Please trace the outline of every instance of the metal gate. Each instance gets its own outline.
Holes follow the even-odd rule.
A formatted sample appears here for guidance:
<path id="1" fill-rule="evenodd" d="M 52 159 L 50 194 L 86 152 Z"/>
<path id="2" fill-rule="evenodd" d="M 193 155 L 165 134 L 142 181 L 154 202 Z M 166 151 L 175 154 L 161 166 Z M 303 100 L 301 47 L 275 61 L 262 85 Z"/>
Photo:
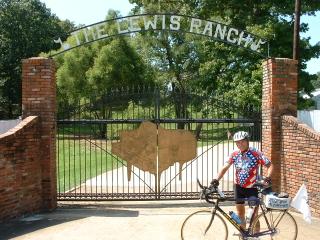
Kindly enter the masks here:
<path id="1" fill-rule="evenodd" d="M 125 90 L 115 90 L 108 92 L 102 97 L 84 98 L 73 104 L 60 101 L 58 108 L 57 157 L 57 184 L 59 200 L 136 200 L 169 199 L 193 199 L 198 197 L 199 189 L 196 182 L 197 178 L 204 184 L 208 184 L 216 175 L 223 165 L 227 157 L 235 147 L 232 141 L 228 139 L 228 134 L 240 130 L 250 131 L 252 145 L 259 148 L 261 144 L 261 118 L 260 111 L 255 109 L 251 106 L 240 106 L 233 102 L 225 101 L 223 97 L 213 94 L 202 94 L 143 87 Z M 221 184 L 223 191 L 232 194 L 234 172 L 230 170 L 225 176 Z"/>

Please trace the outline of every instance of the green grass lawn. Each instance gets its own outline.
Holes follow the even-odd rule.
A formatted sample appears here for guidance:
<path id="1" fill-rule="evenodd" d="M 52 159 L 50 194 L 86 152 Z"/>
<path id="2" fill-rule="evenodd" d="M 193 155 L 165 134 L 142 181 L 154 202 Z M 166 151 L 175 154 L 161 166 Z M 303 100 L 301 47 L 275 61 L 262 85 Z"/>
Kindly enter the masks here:
<path id="1" fill-rule="evenodd" d="M 108 148 L 106 143 L 98 142 L 91 139 L 90 141 L 83 139 L 60 139 L 57 136 L 57 143 L 56 147 L 57 151 L 57 184 L 58 192 L 64 192 L 82 184 L 87 180 L 104 173 L 105 172 L 122 166 L 121 158 L 118 160 L 110 154 L 110 148 L 107 153 Z"/>
<path id="2" fill-rule="evenodd" d="M 122 160 L 117 158 L 111 154 L 111 140 L 100 140 L 95 133 L 98 128 L 95 126 L 91 127 L 78 125 L 60 127 L 57 137 L 56 150 L 57 148 L 57 178 L 58 192 L 64 192 L 79 186 L 87 180 L 93 178 L 110 170 L 118 168 L 123 165 Z M 228 142 L 227 137 L 227 130 L 234 132 L 238 128 L 237 124 L 227 124 L 229 123 L 216 124 L 204 123 L 201 129 L 200 137 L 197 142 L 197 146 L 200 147 L 213 146 L 219 143 Z M 108 129 L 108 136 L 118 136 L 120 130 L 117 128 L 113 129 L 111 124 Z M 160 125 L 166 129 L 176 129 L 176 123 L 168 123 Z M 121 125 L 121 130 L 126 129 L 133 129 L 132 123 L 131 125 Z M 196 129 L 196 123 L 189 124 L 190 129 Z M 118 138 L 111 137 L 114 140 Z"/>

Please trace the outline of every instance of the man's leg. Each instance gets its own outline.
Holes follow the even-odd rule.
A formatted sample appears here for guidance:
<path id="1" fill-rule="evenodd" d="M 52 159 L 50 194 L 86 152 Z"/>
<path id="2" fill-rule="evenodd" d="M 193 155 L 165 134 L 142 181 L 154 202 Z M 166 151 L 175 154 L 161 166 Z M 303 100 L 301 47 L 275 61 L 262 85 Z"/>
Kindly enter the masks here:
<path id="1" fill-rule="evenodd" d="M 255 226 L 255 232 L 254 230 L 255 233 L 260 232 L 260 222 L 258 221 Z M 258 214 L 258 212 L 259 208 L 257 209 L 256 210 L 256 211 L 254 215 L 254 218 L 257 218 Z"/>
<path id="2" fill-rule="evenodd" d="M 237 213 L 242 222 L 241 226 L 244 228 L 245 228 L 245 202 L 243 200 L 246 196 L 243 188 L 236 184 L 234 187 L 236 208 Z"/>
<path id="3" fill-rule="evenodd" d="M 245 229 L 246 225 L 245 218 L 245 204 L 236 204 L 236 207 L 237 213 L 240 218 L 242 222 L 241 226 Z"/>

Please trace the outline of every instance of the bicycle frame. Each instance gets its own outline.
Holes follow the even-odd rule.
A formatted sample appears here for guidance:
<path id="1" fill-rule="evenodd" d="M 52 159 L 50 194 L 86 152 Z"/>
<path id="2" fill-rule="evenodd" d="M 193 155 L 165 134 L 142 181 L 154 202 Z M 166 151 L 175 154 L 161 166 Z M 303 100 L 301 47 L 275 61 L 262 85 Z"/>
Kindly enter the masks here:
<path id="1" fill-rule="evenodd" d="M 254 208 L 254 212 L 251 217 L 248 229 L 245 229 L 239 224 L 234 220 L 219 206 L 219 202 L 221 202 L 218 198 L 216 202 L 212 201 L 211 203 L 215 204 L 212 210 L 212 216 L 210 221 L 207 227 L 205 232 L 207 232 L 211 226 L 212 223 L 214 219 L 215 215 L 217 211 L 235 227 L 243 237 L 247 238 L 250 237 L 255 237 L 257 238 L 261 236 L 267 235 L 271 235 L 275 233 L 275 230 L 274 230 L 277 225 L 272 227 L 266 215 L 266 211 L 261 203 L 257 204 Z M 254 221 L 255 217 L 257 217 L 257 212 L 258 214 L 259 206 L 264 217 L 268 227 L 268 231 L 258 232 L 253 234 L 249 234 L 252 232 L 252 225 Z M 284 215 L 288 210 L 284 210 L 278 222 L 279 223 Z"/>

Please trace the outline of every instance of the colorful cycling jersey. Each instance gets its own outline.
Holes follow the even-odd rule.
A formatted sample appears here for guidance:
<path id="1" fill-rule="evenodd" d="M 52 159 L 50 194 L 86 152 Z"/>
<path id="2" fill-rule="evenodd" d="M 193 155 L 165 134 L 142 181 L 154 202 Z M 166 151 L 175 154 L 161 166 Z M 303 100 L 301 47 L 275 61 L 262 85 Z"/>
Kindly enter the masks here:
<path id="1" fill-rule="evenodd" d="M 256 181 L 258 170 L 259 165 L 263 165 L 268 166 L 272 163 L 271 162 L 268 158 L 263 155 L 263 153 L 254 148 L 250 147 L 249 148 L 246 152 L 242 152 L 239 150 L 233 152 L 230 157 L 227 163 L 234 164 L 236 171 L 236 176 L 235 183 L 240 185 L 242 187 L 248 188 L 253 187 L 253 185 Z"/>

